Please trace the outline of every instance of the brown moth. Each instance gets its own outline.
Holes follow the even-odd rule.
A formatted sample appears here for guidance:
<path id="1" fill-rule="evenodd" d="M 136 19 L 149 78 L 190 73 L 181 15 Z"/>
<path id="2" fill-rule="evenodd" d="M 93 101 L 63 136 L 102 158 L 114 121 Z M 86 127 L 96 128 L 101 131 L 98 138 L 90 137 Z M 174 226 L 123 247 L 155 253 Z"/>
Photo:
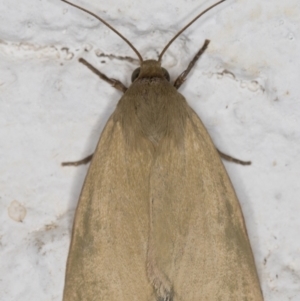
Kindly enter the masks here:
<path id="1" fill-rule="evenodd" d="M 144 60 L 135 48 L 119 33 L 99 17 L 67 1 L 63 1 L 92 15 L 112 29 L 127 42 L 139 57 L 141 65 L 133 74 L 133 82 L 128 89 L 120 82 L 107 77 L 84 60 L 80 60 L 103 79 L 125 93 L 120 100 L 115 111 L 109 119 L 103 131 L 88 172 L 76 212 L 67 266 L 63 301 L 259 301 L 263 300 L 254 260 L 240 205 L 219 154 L 202 122 L 177 90 L 197 60 L 208 45 L 207 40 L 188 67 L 172 85 L 169 81 L 167 71 L 161 67 L 162 56 L 171 43 L 191 24 L 204 13 L 224 0 L 220 1 L 203 12 L 179 32 L 168 44 L 161 53 L 158 60 Z M 73 164 L 86 163 L 92 156 Z"/>

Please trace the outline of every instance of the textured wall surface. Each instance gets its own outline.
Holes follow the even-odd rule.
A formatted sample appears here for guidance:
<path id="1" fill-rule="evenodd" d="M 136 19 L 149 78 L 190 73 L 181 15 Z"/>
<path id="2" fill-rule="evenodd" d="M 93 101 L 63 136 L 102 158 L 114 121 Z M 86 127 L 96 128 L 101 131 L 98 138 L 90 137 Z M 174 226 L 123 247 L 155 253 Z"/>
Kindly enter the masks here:
<path id="1" fill-rule="evenodd" d="M 114 109 L 121 93 L 102 81 L 77 60 L 82 56 L 104 73 L 129 85 L 132 72 L 138 63 L 121 60 L 122 56 L 136 57 L 131 49 L 109 29 L 90 16 L 57 0 L 0 1 L 0 218 L 0 299 L 7 301 L 61 301 L 65 268 L 74 212 L 88 166 L 62 168 L 60 162 L 80 159 L 92 153 L 107 119 Z M 254 164 L 245 167 L 225 162 L 243 209 L 263 291 L 266 301 L 300 300 L 300 125 L 300 4 L 298 0 L 228 0 L 200 19 L 174 43 L 163 58 L 163 66 L 168 69 L 173 80 L 181 73 L 207 37 L 212 42 L 180 90 L 202 119 L 218 148 L 224 152 L 241 159 L 251 160 Z M 210 5 L 213 1 L 176 0 L 142 0 L 138 1 L 128 0 L 83 0 L 75 2 L 98 14 L 124 34 L 146 58 L 155 58 L 172 36 L 199 12 Z"/>

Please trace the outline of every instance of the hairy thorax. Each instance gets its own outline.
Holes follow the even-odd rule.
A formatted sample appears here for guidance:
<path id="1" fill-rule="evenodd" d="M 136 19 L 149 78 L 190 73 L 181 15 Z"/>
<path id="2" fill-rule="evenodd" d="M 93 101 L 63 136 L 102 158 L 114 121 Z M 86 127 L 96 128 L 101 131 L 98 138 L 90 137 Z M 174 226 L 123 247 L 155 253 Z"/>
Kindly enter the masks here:
<path id="1" fill-rule="evenodd" d="M 140 135 L 152 142 L 154 146 L 159 144 L 162 139 L 171 140 L 178 143 L 183 139 L 185 123 L 188 114 L 189 108 L 184 98 L 166 79 L 155 77 L 153 78 L 142 78 L 133 83 L 121 99 L 118 105 L 118 109 L 116 113 L 116 118 L 120 120 L 124 130 L 129 129 L 133 133 L 125 133 L 126 136 L 131 136 L 132 134 L 136 137 Z M 122 111 L 124 114 L 118 114 L 118 111 Z"/>

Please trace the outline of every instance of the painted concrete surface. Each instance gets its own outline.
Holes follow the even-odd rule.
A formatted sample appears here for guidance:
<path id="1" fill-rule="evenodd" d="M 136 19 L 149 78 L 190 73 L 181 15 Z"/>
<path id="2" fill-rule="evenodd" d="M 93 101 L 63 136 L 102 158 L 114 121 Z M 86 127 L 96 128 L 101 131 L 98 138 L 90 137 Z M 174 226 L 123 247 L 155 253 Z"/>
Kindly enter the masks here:
<path id="1" fill-rule="evenodd" d="M 78 58 L 83 57 L 104 73 L 129 85 L 132 71 L 137 67 L 136 55 L 119 37 L 92 17 L 60 1 L 41 0 L 11 1 L 0 0 L 0 217 L 0 300 L 11 301 L 61 301 L 65 268 L 74 212 L 88 167 L 62 167 L 60 162 L 80 159 L 93 152 L 105 124 L 122 94 L 100 79 L 78 62 Z M 180 90 L 202 119 L 218 148 L 224 152 L 241 159 L 252 161 L 252 165 L 247 167 L 225 162 L 243 209 L 262 287 L 266 301 L 300 300 L 300 123 L 300 3 L 296 0 L 279 1 L 237 0 L 225 2 L 201 18 L 172 45 L 163 58 L 163 66 L 168 69 L 173 80 L 182 72 L 206 38 L 212 42 Z M 76 2 L 101 16 L 130 40 L 145 58 L 154 58 L 180 28 L 213 2 L 185 0 L 146 1 L 118 0 L 105 1 L 87 0 Z M 126 56 L 134 57 L 133 61 L 122 60 Z"/>

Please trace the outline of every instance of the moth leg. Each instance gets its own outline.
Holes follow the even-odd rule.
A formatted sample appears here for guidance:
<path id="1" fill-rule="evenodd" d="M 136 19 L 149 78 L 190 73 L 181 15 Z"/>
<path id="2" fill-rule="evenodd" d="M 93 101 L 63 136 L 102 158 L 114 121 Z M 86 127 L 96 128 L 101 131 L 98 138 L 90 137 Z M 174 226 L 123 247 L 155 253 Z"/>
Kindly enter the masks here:
<path id="1" fill-rule="evenodd" d="M 186 78 L 188 74 L 194 66 L 197 61 L 199 58 L 204 52 L 207 48 L 210 42 L 210 40 L 205 40 L 204 44 L 203 45 L 189 64 L 187 69 L 179 75 L 179 77 L 175 80 L 174 85 L 175 88 L 177 89 L 182 85 Z"/>
<path id="2" fill-rule="evenodd" d="M 61 165 L 64 166 L 76 166 L 89 163 L 91 160 L 93 156 L 93 154 L 90 155 L 85 158 L 78 161 L 70 162 L 62 162 Z"/>
<path id="3" fill-rule="evenodd" d="M 232 162 L 243 165 L 251 165 L 251 161 L 243 161 L 232 157 L 228 155 L 223 153 L 219 150 L 217 149 L 218 152 L 221 157 L 222 158 L 230 162 Z"/>
<path id="4" fill-rule="evenodd" d="M 115 88 L 120 91 L 125 92 L 126 92 L 127 88 L 124 84 L 117 80 L 112 78 L 107 77 L 106 75 L 102 73 L 94 67 L 84 59 L 80 57 L 79 62 L 83 64 L 87 67 L 93 72 L 97 75 L 103 80 L 110 84 Z"/>

